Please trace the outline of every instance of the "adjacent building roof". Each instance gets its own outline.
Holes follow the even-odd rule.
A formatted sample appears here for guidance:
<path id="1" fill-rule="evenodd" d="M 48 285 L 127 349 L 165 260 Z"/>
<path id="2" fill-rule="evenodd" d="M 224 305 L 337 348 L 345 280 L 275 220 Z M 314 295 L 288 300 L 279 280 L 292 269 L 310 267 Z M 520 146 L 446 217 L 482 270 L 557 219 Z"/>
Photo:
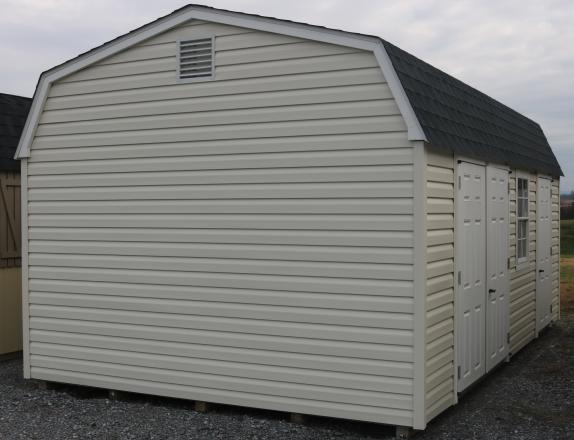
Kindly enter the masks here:
<path id="1" fill-rule="evenodd" d="M 87 52 L 42 74 L 34 98 L 41 104 L 50 82 L 123 49 L 153 34 L 162 32 L 187 20 L 195 18 L 299 36 L 303 38 L 315 39 L 374 51 L 409 128 L 409 138 L 413 140 L 424 140 L 436 148 L 469 157 L 557 176 L 562 175 L 562 171 L 541 128 L 537 123 L 473 88 L 378 37 L 285 20 L 224 10 L 195 4 L 191 4 Z M 19 147 L 19 157 L 27 157 L 31 140 L 30 134 L 35 128 L 39 116 L 40 108 L 33 108 L 30 125 Z"/>
<path id="2" fill-rule="evenodd" d="M 0 170 L 20 170 L 20 163 L 13 159 L 30 107 L 32 99 L 8 94 L 0 93 Z"/>

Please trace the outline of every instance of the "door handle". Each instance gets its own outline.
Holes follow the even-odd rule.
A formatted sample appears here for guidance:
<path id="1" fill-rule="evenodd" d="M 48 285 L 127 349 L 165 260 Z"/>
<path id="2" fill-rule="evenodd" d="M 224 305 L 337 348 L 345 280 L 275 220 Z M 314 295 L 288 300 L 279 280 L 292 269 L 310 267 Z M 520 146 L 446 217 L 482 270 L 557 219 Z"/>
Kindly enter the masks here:
<path id="1" fill-rule="evenodd" d="M 540 269 L 538 272 L 540 273 L 544 272 L 544 269 Z"/>
<path id="2" fill-rule="evenodd" d="M 489 289 L 489 294 L 492 294 L 496 292 L 496 289 Z"/>

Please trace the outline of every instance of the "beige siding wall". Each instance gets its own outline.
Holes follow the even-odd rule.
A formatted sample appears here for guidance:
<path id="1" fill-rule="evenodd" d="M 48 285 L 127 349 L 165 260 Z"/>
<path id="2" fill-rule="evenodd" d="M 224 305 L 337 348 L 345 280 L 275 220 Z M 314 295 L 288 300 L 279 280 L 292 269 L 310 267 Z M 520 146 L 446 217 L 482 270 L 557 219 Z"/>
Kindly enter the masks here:
<path id="1" fill-rule="evenodd" d="M 427 215 L 427 254 L 426 317 L 427 323 L 426 342 L 426 402 L 425 407 L 427 420 L 431 419 L 448 407 L 455 403 L 454 386 L 455 361 L 454 356 L 454 161 L 453 157 L 437 153 L 427 147 L 427 185 L 426 189 L 427 199 L 426 205 Z"/>
<path id="2" fill-rule="evenodd" d="M 372 53 L 220 25 L 198 22 L 180 27 L 61 80 L 52 87 L 33 143 L 28 172 L 30 341 L 31 377 L 171 396 L 404 425 L 412 425 L 413 389 L 413 153 L 403 120 Z M 216 80 L 196 83 L 176 83 L 176 39 L 206 36 L 216 34 Z M 438 390 L 449 380 L 440 373 L 450 356 L 446 347 L 444 363 L 429 355 Z M 441 318 L 428 340 L 450 339 L 453 325 Z M 440 277 L 439 261 L 429 266 L 429 276 Z M 430 300 L 438 311 L 450 301 Z"/>

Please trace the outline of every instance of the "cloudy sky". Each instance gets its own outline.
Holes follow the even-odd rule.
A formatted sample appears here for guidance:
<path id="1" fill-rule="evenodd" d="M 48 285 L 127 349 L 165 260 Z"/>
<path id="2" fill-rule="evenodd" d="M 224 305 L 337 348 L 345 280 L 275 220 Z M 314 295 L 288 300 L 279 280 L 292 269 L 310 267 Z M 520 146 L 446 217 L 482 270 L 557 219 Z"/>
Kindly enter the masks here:
<path id="1" fill-rule="evenodd" d="M 308 0 L 203 0 L 206 5 L 306 22 L 346 30 L 378 35 L 453 75 L 539 122 L 544 129 L 566 175 L 562 182 L 562 191 L 574 191 L 574 1 L 568 0 Z M 183 6 L 187 2 L 171 0 L 0 0 L 0 92 L 32 96 L 38 77 L 41 72 L 78 54 Z"/>

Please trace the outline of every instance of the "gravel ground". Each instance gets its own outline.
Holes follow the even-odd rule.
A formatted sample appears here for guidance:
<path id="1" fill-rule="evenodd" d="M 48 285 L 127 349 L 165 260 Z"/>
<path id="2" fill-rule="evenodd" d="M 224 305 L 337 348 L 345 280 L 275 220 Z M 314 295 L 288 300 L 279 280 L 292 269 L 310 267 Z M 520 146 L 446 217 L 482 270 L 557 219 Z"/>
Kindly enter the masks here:
<path id="1" fill-rule="evenodd" d="M 0 361 L 0 439 L 107 439 L 184 439 L 205 440 L 228 439 L 307 439 L 311 440 L 342 439 L 393 439 L 394 430 L 389 427 L 324 418 L 312 417 L 303 425 L 292 424 L 284 413 L 223 406 L 217 406 L 209 414 L 194 412 L 192 402 L 129 394 L 116 401 L 110 401 L 103 390 L 69 386 L 56 390 L 41 390 L 39 382 L 21 380 L 21 360 Z M 522 351 L 509 364 L 505 364 L 464 397 L 459 404 L 435 419 L 416 439 L 574 439 L 574 316 L 565 317 Z"/>

